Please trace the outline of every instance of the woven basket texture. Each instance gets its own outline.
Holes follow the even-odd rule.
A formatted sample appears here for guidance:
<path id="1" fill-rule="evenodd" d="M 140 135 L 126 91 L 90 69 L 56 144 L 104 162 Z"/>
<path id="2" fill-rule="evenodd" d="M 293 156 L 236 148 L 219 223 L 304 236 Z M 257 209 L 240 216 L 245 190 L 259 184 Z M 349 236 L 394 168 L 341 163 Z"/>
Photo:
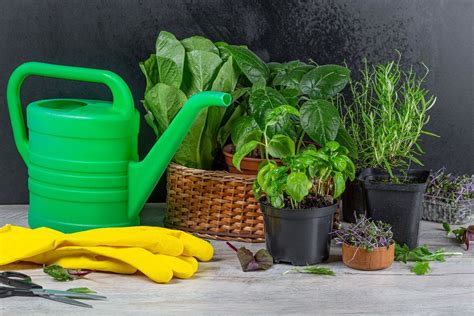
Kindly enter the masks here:
<path id="1" fill-rule="evenodd" d="M 167 170 L 167 214 L 165 218 L 165 223 L 167 227 L 178 229 L 193 233 L 201 237 L 221 240 L 251 242 L 264 242 L 264 231 L 263 216 L 258 202 L 252 192 L 252 186 L 255 176 L 232 174 L 225 171 L 219 171 L 194 169 L 171 163 Z"/>

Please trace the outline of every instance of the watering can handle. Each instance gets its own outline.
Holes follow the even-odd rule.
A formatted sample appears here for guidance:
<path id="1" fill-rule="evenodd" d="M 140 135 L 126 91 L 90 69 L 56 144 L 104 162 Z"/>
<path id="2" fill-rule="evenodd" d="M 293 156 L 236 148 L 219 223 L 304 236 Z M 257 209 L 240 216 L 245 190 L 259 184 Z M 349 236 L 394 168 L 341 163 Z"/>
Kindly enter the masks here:
<path id="1" fill-rule="evenodd" d="M 9 80 L 7 88 L 7 100 L 10 117 L 13 130 L 14 139 L 19 152 L 28 167 L 29 162 L 28 153 L 28 141 L 20 97 L 21 86 L 24 80 L 29 76 L 34 76 L 32 75 L 54 78 L 88 82 L 104 84 L 111 90 L 113 98 L 113 105 L 117 110 L 125 115 L 129 115 L 133 114 L 134 107 L 133 98 L 127 84 L 116 74 L 112 72 L 104 70 L 59 65 L 35 62 L 28 62 L 17 67 L 12 74 Z"/>

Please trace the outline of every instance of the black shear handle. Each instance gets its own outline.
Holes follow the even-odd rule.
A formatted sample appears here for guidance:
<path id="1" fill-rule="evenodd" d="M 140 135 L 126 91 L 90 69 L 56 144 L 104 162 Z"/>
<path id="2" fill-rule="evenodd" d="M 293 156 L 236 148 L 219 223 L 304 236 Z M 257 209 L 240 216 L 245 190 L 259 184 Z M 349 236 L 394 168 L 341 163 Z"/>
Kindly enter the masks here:
<path id="1" fill-rule="evenodd" d="M 0 287 L 0 298 L 3 298 L 13 296 L 36 296 L 36 294 L 30 290 L 28 289 L 21 289 L 10 287 Z"/>
<path id="2" fill-rule="evenodd" d="M 0 283 L 11 286 L 12 287 L 20 289 L 25 289 L 40 288 L 42 287 L 38 285 L 33 283 L 32 282 L 31 278 L 27 275 L 19 272 L 10 271 L 0 272 Z"/>

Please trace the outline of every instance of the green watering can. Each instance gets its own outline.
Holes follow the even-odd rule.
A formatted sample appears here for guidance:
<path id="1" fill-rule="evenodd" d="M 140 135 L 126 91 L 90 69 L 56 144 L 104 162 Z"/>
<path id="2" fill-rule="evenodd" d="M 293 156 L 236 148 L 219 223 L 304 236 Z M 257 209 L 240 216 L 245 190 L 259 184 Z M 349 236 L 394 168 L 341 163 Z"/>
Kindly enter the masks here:
<path id="1" fill-rule="evenodd" d="M 143 160 L 138 162 L 137 143 L 139 128 L 139 113 L 135 108 L 131 92 L 121 77 L 109 71 L 32 62 L 19 66 L 12 74 L 8 83 L 7 100 L 16 146 L 28 169 L 29 176 L 28 185 L 30 194 L 29 225 L 34 228 L 44 226 L 66 232 L 72 232 L 101 227 L 131 226 L 140 224 L 139 214 L 144 205 L 200 111 L 209 106 L 227 107 L 232 101 L 230 94 L 218 92 L 202 92 L 192 96 L 179 112 L 166 130 Z M 20 98 L 20 89 L 24 80 L 32 75 L 104 84 L 112 91 L 113 101 L 74 99 L 51 99 L 35 101 L 27 106 L 27 124 L 29 132 L 27 137 Z"/>

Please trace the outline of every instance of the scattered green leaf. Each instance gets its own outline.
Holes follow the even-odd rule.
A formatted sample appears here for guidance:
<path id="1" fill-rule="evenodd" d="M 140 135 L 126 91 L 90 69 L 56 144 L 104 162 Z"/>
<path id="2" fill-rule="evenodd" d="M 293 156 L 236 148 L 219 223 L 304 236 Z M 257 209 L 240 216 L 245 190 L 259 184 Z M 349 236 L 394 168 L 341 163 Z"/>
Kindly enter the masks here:
<path id="1" fill-rule="evenodd" d="M 283 273 L 286 274 L 292 272 L 310 274 L 320 275 L 335 276 L 335 273 L 330 269 L 326 267 L 322 267 L 313 265 L 314 266 L 308 266 L 301 268 L 294 268 Z"/>
<path id="2" fill-rule="evenodd" d="M 74 277 L 67 272 L 64 268 L 59 265 L 55 264 L 43 267 L 43 272 L 51 276 L 54 280 L 59 281 L 70 281 L 74 280 Z"/>
<path id="3" fill-rule="evenodd" d="M 71 288 L 66 290 L 66 291 L 74 293 L 87 294 L 93 294 L 97 293 L 97 292 L 90 289 L 86 287 L 78 287 L 76 288 Z"/>
<path id="4" fill-rule="evenodd" d="M 431 272 L 431 268 L 428 261 L 417 261 L 419 262 L 415 262 L 415 264 L 411 267 L 411 271 L 416 274 L 419 275 L 423 275 L 428 273 Z"/>

